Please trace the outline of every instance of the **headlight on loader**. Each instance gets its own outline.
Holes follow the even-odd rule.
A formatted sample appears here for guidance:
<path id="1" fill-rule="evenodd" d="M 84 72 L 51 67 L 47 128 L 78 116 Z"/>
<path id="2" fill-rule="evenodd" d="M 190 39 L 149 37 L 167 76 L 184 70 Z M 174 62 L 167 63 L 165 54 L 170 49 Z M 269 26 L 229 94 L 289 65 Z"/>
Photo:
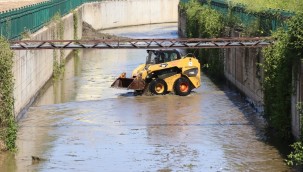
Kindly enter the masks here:
<path id="1" fill-rule="evenodd" d="M 184 71 L 184 74 L 189 77 L 193 77 L 197 76 L 198 72 L 198 68 L 191 68 L 191 69 Z"/>

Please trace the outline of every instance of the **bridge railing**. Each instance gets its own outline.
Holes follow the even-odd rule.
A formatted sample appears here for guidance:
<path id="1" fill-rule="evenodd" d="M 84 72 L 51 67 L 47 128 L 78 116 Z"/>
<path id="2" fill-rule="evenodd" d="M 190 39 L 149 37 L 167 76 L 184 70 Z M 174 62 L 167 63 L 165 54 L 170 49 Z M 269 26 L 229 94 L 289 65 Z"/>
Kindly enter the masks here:
<path id="1" fill-rule="evenodd" d="M 5 37 L 8 39 L 17 39 L 21 37 L 22 33 L 29 31 L 34 32 L 41 28 L 54 17 L 57 13 L 62 16 L 68 13 L 84 3 L 89 2 L 100 1 L 102 0 L 50 0 L 47 1 L 11 10 L 2 12 L 0 12 L 0 35 Z"/>

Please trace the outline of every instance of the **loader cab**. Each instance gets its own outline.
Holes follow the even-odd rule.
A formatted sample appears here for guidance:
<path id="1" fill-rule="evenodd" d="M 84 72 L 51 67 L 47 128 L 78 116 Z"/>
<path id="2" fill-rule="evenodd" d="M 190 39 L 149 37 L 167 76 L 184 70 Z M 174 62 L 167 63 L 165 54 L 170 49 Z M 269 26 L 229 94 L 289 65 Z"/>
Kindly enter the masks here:
<path id="1" fill-rule="evenodd" d="M 180 53 L 176 50 L 147 50 L 148 54 L 146 61 L 146 64 L 159 64 L 168 62 L 176 60 L 181 59 L 181 57 Z"/>

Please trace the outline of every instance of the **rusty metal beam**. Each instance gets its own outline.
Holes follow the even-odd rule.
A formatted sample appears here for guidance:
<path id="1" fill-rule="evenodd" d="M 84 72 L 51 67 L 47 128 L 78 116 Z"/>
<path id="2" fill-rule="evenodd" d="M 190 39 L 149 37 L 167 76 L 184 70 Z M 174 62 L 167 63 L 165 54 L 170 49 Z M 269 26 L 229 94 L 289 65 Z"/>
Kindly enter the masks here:
<path id="1" fill-rule="evenodd" d="M 274 43 L 273 39 L 269 37 L 256 37 L 250 38 L 238 37 L 236 38 L 221 38 L 203 39 L 199 38 L 177 39 L 113 39 L 91 40 L 32 40 L 12 41 L 10 47 L 14 50 L 22 50 L 55 49 L 182 49 L 217 48 L 226 48 L 245 47 L 250 48 L 261 47 L 270 45 Z"/>

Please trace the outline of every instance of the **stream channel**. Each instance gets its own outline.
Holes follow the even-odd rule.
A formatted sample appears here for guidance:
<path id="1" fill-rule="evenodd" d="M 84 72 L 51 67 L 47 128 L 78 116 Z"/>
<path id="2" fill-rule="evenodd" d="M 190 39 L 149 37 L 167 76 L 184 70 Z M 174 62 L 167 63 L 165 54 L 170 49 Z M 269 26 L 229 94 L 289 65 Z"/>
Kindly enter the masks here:
<path id="1" fill-rule="evenodd" d="M 191 95 L 183 97 L 174 95 L 154 96 L 134 96 L 131 90 L 126 90 L 110 88 L 111 84 L 121 72 L 126 72 L 129 76 L 134 68 L 145 61 L 147 55 L 146 50 L 100 50 L 95 49 L 91 50 L 81 50 L 78 57 L 70 57 L 66 64 L 63 79 L 48 86 L 29 109 L 20 122 L 17 142 L 18 150 L 15 154 L 9 153 L 1 156 L 0 171 L 14 171 L 18 172 L 31 171 L 99 171 L 113 172 L 144 171 L 251 171 L 291 171 L 284 163 L 283 157 L 276 147 L 267 140 L 264 120 L 237 92 L 226 87 L 216 85 L 206 76 L 202 74 L 202 86 L 194 91 Z M 172 23 L 121 28 L 103 31 L 112 34 L 133 38 L 177 38 L 177 23 Z M 43 159 L 38 162 L 32 160 L 32 156 L 37 156 Z"/>

